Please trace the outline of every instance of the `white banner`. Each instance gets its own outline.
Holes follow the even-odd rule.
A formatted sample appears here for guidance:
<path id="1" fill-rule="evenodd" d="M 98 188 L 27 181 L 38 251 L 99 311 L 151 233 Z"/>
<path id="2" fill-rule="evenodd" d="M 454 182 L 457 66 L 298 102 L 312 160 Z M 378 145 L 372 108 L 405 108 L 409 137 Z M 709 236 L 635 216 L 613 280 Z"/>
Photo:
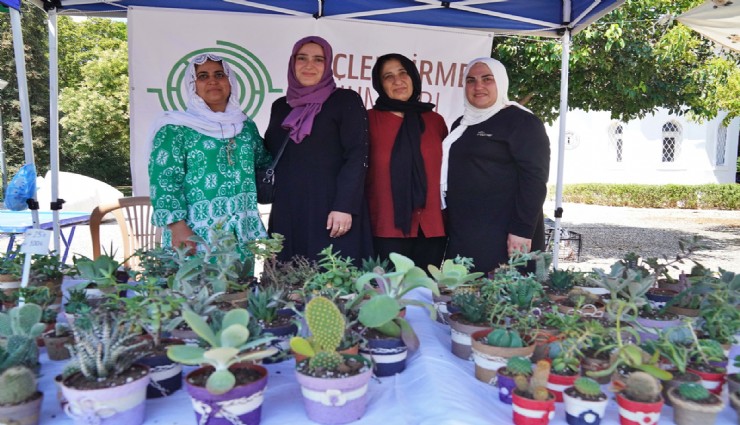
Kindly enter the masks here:
<path id="1" fill-rule="evenodd" d="M 153 121 L 165 110 L 184 110 L 187 100 L 182 82 L 187 63 L 194 56 L 207 51 L 222 55 L 235 70 L 243 87 L 242 105 L 246 114 L 255 121 L 261 133 L 266 130 L 272 102 L 285 94 L 287 87 L 287 65 L 293 45 L 298 39 L 310 35 L 322 36 L 332 45 L 334 52 L 333 70 L 338 86 L 357 91 L 365 101 L 366 107 L 371 108 L 376 97 L 371 81 L 371 71 L 377 57 L 387 53 L 402 53 L 416 62 L 422 76 L 423 88 L 422 100 L 437 104 L 436 111 L 444 117 L 448 126 L 462 113 L 463 75 L 465 64 L 475 57 L 490 56 L 493 35 L 484 32 L 343 21 L 305 17 L 281 17 L 265 15 L 132 7 L 128 13 L 131 108 L 131 163 L 134 195 L 148 196 L 148 163 L 150 147 L 149 135 Z"/>

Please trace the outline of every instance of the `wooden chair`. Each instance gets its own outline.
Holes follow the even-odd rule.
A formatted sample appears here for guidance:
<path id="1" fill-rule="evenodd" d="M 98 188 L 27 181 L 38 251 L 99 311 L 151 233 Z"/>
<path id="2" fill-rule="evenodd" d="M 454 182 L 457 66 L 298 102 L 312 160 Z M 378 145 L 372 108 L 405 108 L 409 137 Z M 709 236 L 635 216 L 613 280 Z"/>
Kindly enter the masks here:
<path id="1" fill-rule="evenodd" d="M 153 248 L 161 244 L 162 229 L 151 224 L 151 216 L 153 211 L 150 198 L 145 196 L 121 198 L 114 202 L 99 205 L 91 213 L 89 223 L 92 241 L 93 253 L 93 260 L 101 255 L 100 226 L 103 219 L 109 213 L 114 216 L 119 226 L 122 236 L 124 265 L 129 268 L 135 268 L 139 265 L 137 260 L 128 258 L 139 248 Z"/>

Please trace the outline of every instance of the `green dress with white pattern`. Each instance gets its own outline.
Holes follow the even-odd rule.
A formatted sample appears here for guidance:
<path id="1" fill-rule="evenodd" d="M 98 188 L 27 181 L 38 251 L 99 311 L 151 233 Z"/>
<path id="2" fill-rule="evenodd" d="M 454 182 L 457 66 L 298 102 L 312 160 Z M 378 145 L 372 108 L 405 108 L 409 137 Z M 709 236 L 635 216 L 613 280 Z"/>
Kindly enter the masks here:
<path id="1" fill-rule="evenodd" d="M 246 247 L 248 241 L 267 236 L 258 211 L 255 180 L 255 163 L 258 167 L 270 165 L 271 157 L 265 148 L 254 122 L 248 119 L 240 133 L 231 139 L 219 139 L 204 135 L 189 127 L 174 125 L 164 125 L 155 135 L 149 163 L 150 194 L 154 211 L 151 222 L 156 226 L 163 227 L 163 246 L 171 246 L 171 233 L 166 225 L 184 220 L 194 233 L 209 241 L 209 230 L 220 222 L 236 236 L 238 250 L 243 260 L 251 256 Z"/>

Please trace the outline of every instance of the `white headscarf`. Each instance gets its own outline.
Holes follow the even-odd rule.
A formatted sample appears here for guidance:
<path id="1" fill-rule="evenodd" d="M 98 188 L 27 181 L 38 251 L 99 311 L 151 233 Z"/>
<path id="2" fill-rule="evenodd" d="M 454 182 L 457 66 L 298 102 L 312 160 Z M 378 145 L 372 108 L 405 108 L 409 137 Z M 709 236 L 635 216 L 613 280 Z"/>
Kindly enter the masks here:
<path id="1" fill-rule="evenodd" d="M 487 120 L 503 109 L 509 106 L 515 106 L 529 112 L 531 111 L 514 101 L 510 101 L 508 97 L 509 79 L 505 68 L 503 64 L 497 60 L 487 57 L 473 59 L 467 66 L 464 75 L 464 80 L 466 80 L 470 70 L 476 63 L 483 63 L 489 67 L 495 80 L 497 91 L 497 98 L 494 104 L 489 107 L 484 109 L 480 109 L 470 104 L 466 96 L 464 96 L 464 111 L 460 124 L 443 140 L 443 154 L 440 187 L 441 193 L 442 209 L 446 208 L 445 198 L 447 189 L 448 166 L 449 160 L 449 152 L 452 145 L 463 134 L 467 127 L 481 123 Z"/>
<path id="2" fill-rule="evenodd" d="M 234 74 L 226 61 L 222 57 L 209 53 L 194 56 L 185 72 L 185 83 L 187 87 L 189 96 L 186 111 L 167 111 L 153 124 L 149 137 L 150 143 L 161 127 L 169 124 L 186 126 L 202 134 L 219 139 L 233 138 L 243 130 L 244 121 L 249 119 L 242 111 L 240 104 L 239 85 Z M 221 63 L 231 86 L 231 92 L 224 112 L 213 112 L 201 97 L 196 94 L 196 66 L 204 63 L 209 60 Z"/>

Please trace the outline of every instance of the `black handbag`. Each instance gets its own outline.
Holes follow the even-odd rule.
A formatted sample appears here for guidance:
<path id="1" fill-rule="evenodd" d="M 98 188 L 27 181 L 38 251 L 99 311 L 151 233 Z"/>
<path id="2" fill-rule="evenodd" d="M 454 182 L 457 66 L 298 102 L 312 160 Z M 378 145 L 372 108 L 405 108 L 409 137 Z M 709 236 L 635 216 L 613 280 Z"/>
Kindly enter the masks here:
<path id="1" fill-rule="evenodd" d="M 256 169 L 255 174 L 257 193 L 257 200 L 259 204 L 271 204 L 274 199 L 274 184 L 275 168 L 290 138 L 290 133 L 288 133 L 279 151 L 271 164 L 266 168 L 262 168 Z"/>

